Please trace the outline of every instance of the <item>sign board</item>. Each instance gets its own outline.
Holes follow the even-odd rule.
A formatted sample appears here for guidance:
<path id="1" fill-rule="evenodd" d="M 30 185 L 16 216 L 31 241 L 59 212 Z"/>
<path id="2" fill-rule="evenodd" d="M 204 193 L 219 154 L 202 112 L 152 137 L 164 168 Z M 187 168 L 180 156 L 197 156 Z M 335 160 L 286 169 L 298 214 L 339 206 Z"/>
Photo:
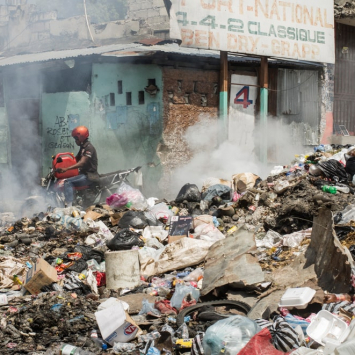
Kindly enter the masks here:
<path id="1" fill-rule="evenodd" d="M 262 56 L 275 57 L 318 62 L 335 63 L 334 24 L 334 7 L 333 0 L 290 0 L 286 1 L 276 0 L 172 0 L 173 6 L 181 32 L 182 46 L 203 49 L 209 49 Z"/>
<path id="2" fill-rule="evenodd" d="M 233 140 L 237 142 L 239 147 L 244 148 L 249 151 L 254 150 L 254 139 L 253 134 L 255 126 L 255 107 L 258 89 L 258 80 L 256 76 L 233 74 L 231 77 L 230 101 L 229 116 L 229 134 L 233 134 Z"/>

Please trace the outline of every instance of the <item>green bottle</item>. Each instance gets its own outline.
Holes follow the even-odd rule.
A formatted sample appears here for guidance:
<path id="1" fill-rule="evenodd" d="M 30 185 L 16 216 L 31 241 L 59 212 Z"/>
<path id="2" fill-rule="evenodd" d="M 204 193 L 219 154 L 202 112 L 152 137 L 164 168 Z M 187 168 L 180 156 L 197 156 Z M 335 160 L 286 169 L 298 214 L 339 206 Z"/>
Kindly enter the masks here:
<path id="1" fill-rule="evenodd" d="M 331 186 L 326 185 L 322 186 L 322 191 L 325 192 L 333 194 L 336 194 L 337 190 L 338 189 L 334 186 Z"/>

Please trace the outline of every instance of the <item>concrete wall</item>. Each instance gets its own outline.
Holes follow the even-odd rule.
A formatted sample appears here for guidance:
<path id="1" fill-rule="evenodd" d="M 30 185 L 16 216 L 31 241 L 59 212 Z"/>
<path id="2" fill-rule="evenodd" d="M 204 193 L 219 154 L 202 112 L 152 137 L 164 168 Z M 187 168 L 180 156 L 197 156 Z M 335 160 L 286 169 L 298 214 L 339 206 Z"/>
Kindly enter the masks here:
<path id="1" fill-rule="evenodd" d="M 49 94 L 43 93 L 41 102 L 42 134 L 43 164 L 42 168 L 44 177 L 48 173 L 48 169 L 52 163 L 51 157 L 61 152 L 70 152 L 76 155 L 78 151 L 78 147 L 76 146 L 75 142 L 71 136 L 72 129 L 79 125 L 85 125 L 91 128 L 91 119 L 89 95 L 85 92 L 73 92 L 69 93 L 61 93 Z"/>
<path id="2" fill-rule="evenodd" d="M 159 159 L 156 153 L 157 147 L 161 139 L 163 110 L 162 99 L 162 73 L 159 67 L 152 65 L 113 64 L 94 64 L 92 74 L 92 109 L 91 134 L 92 140 L 98 152 L 99 160 L 99 173 L 106 173 L 121 169 L 139 166 L 144 166 L 144 183 L 151 195 L 157 190 L 156 186 L 161 174 L 161 168 Z M 160 90 L 155 96 L 151 96 L 143 90 L 148 84 L 148 79 L 155 79 L 156 85 Z M 143 91 L 144 103 L 140 104 L 138 100 L 139 91 Z M 127 93 L 131 93 L 132 104 L 127 106 Z M 118 94 L 118 81 L 122 82 L 122 93 Z M 151 162 L 158 167 L 150 168 L 146 165 Z"/>

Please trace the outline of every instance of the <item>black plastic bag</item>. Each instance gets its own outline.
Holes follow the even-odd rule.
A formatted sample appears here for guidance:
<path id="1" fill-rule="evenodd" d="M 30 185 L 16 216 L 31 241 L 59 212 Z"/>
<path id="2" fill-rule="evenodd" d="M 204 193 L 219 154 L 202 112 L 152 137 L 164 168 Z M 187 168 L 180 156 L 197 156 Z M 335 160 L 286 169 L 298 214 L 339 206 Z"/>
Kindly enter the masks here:
<path id="1" fill-rule="evenodd" d="M 330 160 L 318 163 L 318 167 L 320 168 L 327 178 L 329 178 L 334 181 L 341 182 L 346 182 L 350 179 L 346 171 L 344 166 L 341 163 L 334 159 L 330 159 Z"/>
<path id="2" fill-rule="evenodd" d="M 73 265 L 66 269 L 65 268 L 65 272 L 69 272 L 72 271 L 79 273 L 80 273 L 87 268 L 87 264 L 86 261 L 81 258 L 81 259 L 76 260 Z"/>
<path id="3" fill-rule="evenodd" d="M 348 159 L 346 163 L 346 168 L 345 168 L 347 173 L 351 175 L 353 177 L 355 174 L 355 157 L 352 157 Z"/>
<path id="4" fill-rule="evenodd" d="M 180 203 L 181 203 L 186 200 L 188 202 L 200 202 L 201 200 L 201 194 L 198 188 L 195 184 L 191 184 L 187 183 L 182 187 L 175 200 L 175 202 Z"/>
<path id="5" fill-rule="evenodd" d="M 120 231 L 109 241 L 106 244 L 109 249 L 113 251 L 124 250 L 128 250 L 132 249 L 133 246 L 143 247 L 144 243 L 139 234 L 133 231 L 128 228 L 125 228 Z"/>
<path id="6" fill-rule="evenodd" d="M 82 254 L 82 258 L 85 262 L 86 261 L 94 259 L 100 264 L 103 260 L 104 262 L 104 253 L 101 251 L 93 249 L 92 247 L 80 245 L 76 245 L 74 249 L 75 252 L 78 252 Z"/>
<path id="7" fill-rule="evenodd" d="M 127 228 L 144 229 L 149 223 L 146 217 L 143 212 L 137 211 L 127 211 L 120 220 L 118 224 L 119 229 L 120 228 Z"/>
<path id="8" fill-rule="evenodd" d="M 217 184 L 208 188 L 202 196 L 203 200 L 212 201 L 214 197 L 220 197 L 222 201 L 229 202 L 232 200 L 232 189 L 229 187 L 225 185 L 221 184 Z"/>

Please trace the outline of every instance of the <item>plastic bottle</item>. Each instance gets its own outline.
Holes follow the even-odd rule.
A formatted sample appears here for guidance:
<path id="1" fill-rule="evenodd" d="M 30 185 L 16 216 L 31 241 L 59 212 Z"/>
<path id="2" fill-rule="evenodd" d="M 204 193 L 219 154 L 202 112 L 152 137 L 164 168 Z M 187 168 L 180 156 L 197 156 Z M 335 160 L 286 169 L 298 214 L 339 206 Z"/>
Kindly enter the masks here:
<path id="1" fill-rule="evenodd" d="M 322 191 L 325 192 L 333 194 L 336 194 L 337 190 L 338 189 L 334 186 L 331 186 L 326 185 L 322 186 Z"/>
<path id="2" fill-rule="evenodd" d="M 108 346 L 104 341 L 103 339 L 98 336 L 97 330 L 92 330 L 91 335 L 91 339 L 99 349 L 106 350 L 107 350 Z"/>
<path id="3" fill-rule="evenodd" d="M 350 295 L 346 294 L 325 294 L 324 297 L 323 303 L 329 304 L 330 303 L 342 302 L 345 301 L 352 302 L 352 299 Z"/>
<path id="4" fill-rule="evenodd" d="M 89 351 L 87 351 L 83 349 L 69 344 L 61 343 L 55 347 L 47 350 L 45 354 L 46 355 L 95 355 L 95 354 Z"/>
<path id="5" fill-rule="evenodd" d="M 347 186 L 336 186 L 336 190 L 344 193 L 347 194 L 350 192 L 350 188 Z"/>

